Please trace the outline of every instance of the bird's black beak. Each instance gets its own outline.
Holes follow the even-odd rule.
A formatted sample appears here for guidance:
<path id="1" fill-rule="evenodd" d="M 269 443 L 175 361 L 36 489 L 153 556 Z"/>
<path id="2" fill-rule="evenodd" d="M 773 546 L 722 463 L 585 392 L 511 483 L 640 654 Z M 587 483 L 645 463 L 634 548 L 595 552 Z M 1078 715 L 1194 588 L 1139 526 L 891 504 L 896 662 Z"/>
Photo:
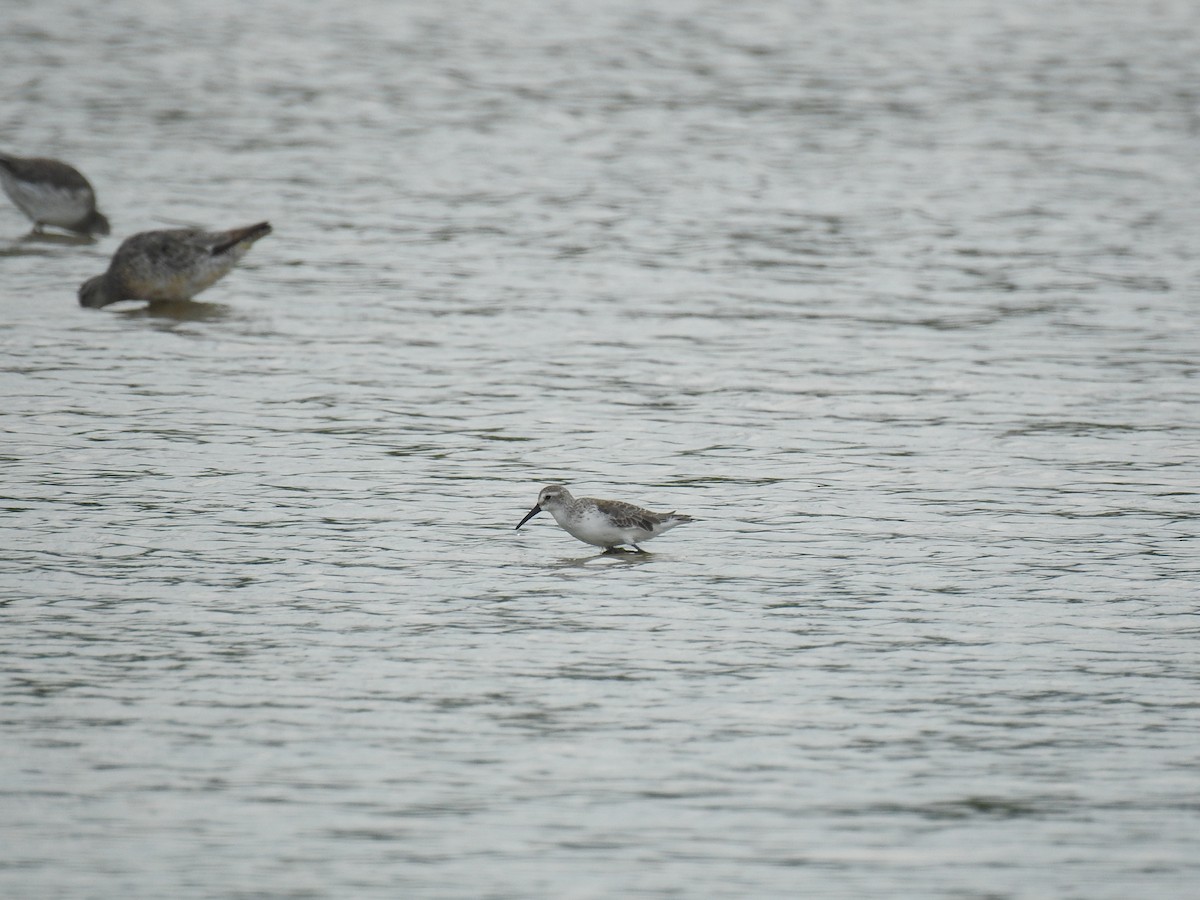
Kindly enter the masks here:
<path id="1" fill-rule="evenodd" d="M 542 511 L 541 505 L 535 505 L 514 529 L 517 530 L 528 521 Z"/>

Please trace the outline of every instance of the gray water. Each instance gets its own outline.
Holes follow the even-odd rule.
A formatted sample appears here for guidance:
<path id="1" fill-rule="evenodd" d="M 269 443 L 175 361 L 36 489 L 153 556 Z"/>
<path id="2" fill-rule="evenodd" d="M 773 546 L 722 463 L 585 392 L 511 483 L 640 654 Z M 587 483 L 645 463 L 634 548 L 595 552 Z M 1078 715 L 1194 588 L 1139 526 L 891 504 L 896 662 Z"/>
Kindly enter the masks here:
<path id="1" fill-rule="evenodd" d="M 1200 877 L 1200 658 L 1197 653 L 1200 449 L 1200 9 L 1190 2 L 512 2 L 37 2 L 4 12 L 0 150 L 67 159 L 91 177 L 114 234 L 93 244 L 26 237 L 29 222 L 0 197 L 3 475 L 0 781 L 0 895 L 17 898 L 1190 897 Z M 266 218 L 276 229 L 190 310 L 79 309 L 74 292 L 132 232 L 184 223 L 230 228 Z M 696 516 L 637 555 L 601 556 L 542 516 L 513 532 L 544 483 Z"/>

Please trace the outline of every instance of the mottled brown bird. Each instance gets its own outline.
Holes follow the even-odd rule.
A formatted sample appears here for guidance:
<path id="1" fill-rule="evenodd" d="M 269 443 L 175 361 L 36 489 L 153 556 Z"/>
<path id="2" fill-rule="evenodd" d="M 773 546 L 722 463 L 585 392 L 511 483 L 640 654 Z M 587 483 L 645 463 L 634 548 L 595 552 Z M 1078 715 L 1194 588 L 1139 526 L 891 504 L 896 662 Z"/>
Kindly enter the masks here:
<path id="1" fill-rule="evenodd" d="M 126 299 L 166 302 L 188 301 L 223 277 L 245 254 L 255 242 L 273 231 L 269 223 L 262 222 L 247 227 L 211 232 L 198 229 L 177 229 L 142 232 L 127 238 L 116 251 L 107 271 L 84 282 L 79 290 L 79 302 L 86 307 L 100 307 Z"/>

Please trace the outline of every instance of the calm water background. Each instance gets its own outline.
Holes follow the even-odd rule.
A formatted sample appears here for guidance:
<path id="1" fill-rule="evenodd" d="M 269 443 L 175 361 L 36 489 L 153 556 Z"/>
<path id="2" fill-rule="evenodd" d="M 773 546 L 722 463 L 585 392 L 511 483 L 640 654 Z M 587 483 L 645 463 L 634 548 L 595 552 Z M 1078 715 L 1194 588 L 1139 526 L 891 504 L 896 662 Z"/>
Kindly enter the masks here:
<path id="1" fill-rule="evenodd" d="M 1200 450 L 1200 8 L 1190 2 L 486 2 L 40 2 L 7 8 L 0 38 L 0 149 L 67 158 L 92 178 L 115 233 L 91 245 L 25 238 L 29 223 L 0 197 L 3 470 L 0 893 L 13 897 L 816 897 L 1192 897 L 1200 877 L 1200 659 L 1197 654 Z M 131 232 L 184 222 L 224 228 L 266 218 L 277 228 L 189 314 L 77 308 L 75 290 Z M 549 481 L 697 516 L 637 558 L 600 557 L 543 518 L 512 528 Z"/>

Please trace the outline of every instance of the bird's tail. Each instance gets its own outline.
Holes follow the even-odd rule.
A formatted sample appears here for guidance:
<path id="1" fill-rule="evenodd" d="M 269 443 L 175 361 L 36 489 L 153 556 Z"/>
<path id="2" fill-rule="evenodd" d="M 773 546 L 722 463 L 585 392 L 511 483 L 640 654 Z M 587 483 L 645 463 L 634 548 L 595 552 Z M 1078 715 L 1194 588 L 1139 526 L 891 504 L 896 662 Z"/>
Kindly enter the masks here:
<path id="1" fill-rule="evenodd" d="M 270 223 L 265 221 L 247 227 L 232 229 L 227 232 L 228 238 L 224 241 L 214 246 L 211 252 L 215 256 L 226 252 L 242 243 L 251 243 L 273 232 Z"/>

